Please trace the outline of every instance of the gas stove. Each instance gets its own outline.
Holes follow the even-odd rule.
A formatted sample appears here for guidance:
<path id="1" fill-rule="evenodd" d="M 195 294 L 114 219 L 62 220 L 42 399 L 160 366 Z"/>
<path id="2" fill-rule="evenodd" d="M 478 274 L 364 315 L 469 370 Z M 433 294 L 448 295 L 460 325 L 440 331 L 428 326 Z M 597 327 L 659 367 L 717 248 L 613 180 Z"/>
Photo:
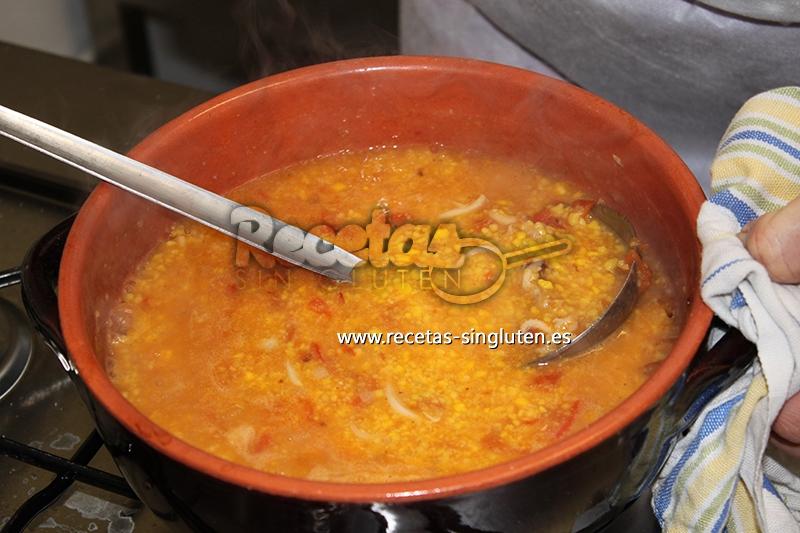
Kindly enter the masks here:
<path id="1" fill-rule="evenodd" d="M 102 447 L 90 417 L 56 357 L 36 335 L 23 312 L 18 287 L 5 287 L 0 294 L 0 445 L 0 523 L 6 531 L 22 531 L 26 526 L 32 529 L 54 529 L 58 531 L 133 531 L 135 522 L 147 531 L 157 531 L 157 521 L 138 503 L 125 482 L 117 474 L 110 457 Z M 69 214 L 75 207 L 44 196 L 4 188 L 0 196 L 0 259 L 4 266 L 18 262 L 27 249 L 43 232 Z"/>
<path id="2" fill-rule="evenodd" d="M 20 264 L 27 250 L 47 231 L 77 210 L 96 182 L 91 178 L 0 138 L 0 436 L 0 531 L 5 532 L 49 530 L 71 532 L 107 531 L 113 533 L 174 531 L 174 526 L 160 520 L 140 503 L 116 468 L 94 427 L 91 417 L 55 355 L 35 333 L 23 309 L 14 267 Z M 211 96 L 201 91 L 131 75 L 0 43 L 0 70 L 8 74 L 0 86 L 0 102 L 118 151 L 125 151 L 154 128 Z M 605 531 L 658 531 L 645 495 Z"/>
<path id="3" fill-rule="evenodd" d="M 15 280 L 14 267 L 20 264 L 26 252 L 45 232 L 77 210 L 97 181 L 10 142 L 0 138 L 0 272 L 0 319 L 0 515 L 1 531 L 46 530 L 73 532 L 107 531 L 112 533 L 173 531 L 172 527 L 159 520 L 135 498 L 94 430 L 92 419 L 55 355 L 36 334 L 23 311 L 19 288 L 10 284 Z M 211 96 L 201 91 L 123 73 L 6 44 L 0 43 L 0 68 L 6 75 L 0 87 L 0 102 L 119 151 L 125 151 L 153 129 Z"/>

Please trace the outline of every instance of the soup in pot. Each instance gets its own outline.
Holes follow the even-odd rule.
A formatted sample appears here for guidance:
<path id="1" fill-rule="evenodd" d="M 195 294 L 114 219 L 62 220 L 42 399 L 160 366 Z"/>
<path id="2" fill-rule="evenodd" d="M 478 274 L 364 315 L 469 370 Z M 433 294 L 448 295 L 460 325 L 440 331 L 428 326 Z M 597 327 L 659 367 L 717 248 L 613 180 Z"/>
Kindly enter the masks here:
<path id="1" fill-rule="evenodd" d="M 335 283 L 302 269 L 288 266 L 201 225 L 181 220 L 134 272 L 108 321 L 108 374 L 125 397 L 145 415 L 180 439 L 222 458 L 268 472 L 310 479 L 367 483 L 429 478 L 478 469 L 522 456 L 559 441 L 603 416 L 638 388 L 668 352 L 679 326 L 673 316 L 674 297 L 659 265 L 644 252 L 637 306 L 625 324 L 602 344 L 580 356 L 540 367 L 526 363 L 569 341 L 600 316 L 619 290 L 636 252 L 591 214 L 593 199 L 571 182 L 547 176 L 526 164 L 471 153 L 421 147 L 393 147 L 321 157 L 262 176 L 233 191 L 229 197 L 329 239 L 365 258 L 350 284 Z M 449 268 L 437 267 L 435 251 L 461 239 L 489 244 L 461 248 Z M 517 263 L 511 260 L 524 252 L 532 255 Z"/>

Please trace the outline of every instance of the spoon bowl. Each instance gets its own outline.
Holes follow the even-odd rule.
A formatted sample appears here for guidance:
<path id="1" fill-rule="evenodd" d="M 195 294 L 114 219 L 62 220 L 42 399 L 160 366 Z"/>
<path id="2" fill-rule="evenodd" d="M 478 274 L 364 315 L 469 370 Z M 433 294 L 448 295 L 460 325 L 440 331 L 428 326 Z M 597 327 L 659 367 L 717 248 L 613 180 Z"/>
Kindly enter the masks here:
<path id="1" fill-rule="evenodd" d="M 638 299 L 638 263 L 635 259 L 631 263 L 625 279 L 620 289 L 610 304 L 597 320 L 591 324 L 569 343 L 563 344 L 557 349 L 529 362 L 528 366 L 541 366 L 582 354 L 602 341 L 618 329 L 622 325 L 633 310 Z M 636 235 L 634 227 L 624 216 L 603 203 L 597 202 L 590 212 L 591 216 L 603 223 L 615 232 L 621 240 L 635 250 Z"/>

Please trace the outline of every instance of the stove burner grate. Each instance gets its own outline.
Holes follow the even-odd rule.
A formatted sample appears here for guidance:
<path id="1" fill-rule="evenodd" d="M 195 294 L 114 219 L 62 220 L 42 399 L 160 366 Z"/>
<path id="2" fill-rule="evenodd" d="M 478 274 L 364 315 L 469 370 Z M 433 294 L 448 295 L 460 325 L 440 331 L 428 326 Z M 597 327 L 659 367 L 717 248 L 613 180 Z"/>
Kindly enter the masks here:
<path id="1" fill-rule="evenodd" d="M 33 519 L 58 499 L 76 480 L 135 500 L 137 496 L 122 477 L 88 466 L 103 444 L 97 431 L 93 431 L 70 459 L 43 451 L 0 434 L 0 456 L 5 456 L 54 473 L 56 477 L 46 486 L 26 500 L 0 529 L 0 533 L 21 533 Z M 30 361 L 33 350 L 33 330 L 23 313 L 9 301 L 0 298 L 0 398 L 7 394 L 21 379 Z M 0 289 L 19 283 L 21 279 L 19 269 L 0 271 Z"/>
<path id="2" fill-rule="evenodd" d="M 30 361 L 33 349 L 33 334 L 30 326 L 20 310 L 15 306 L 6 300 L 0 298 L 0 400 L 20 381 Z"/>
<path id="3" fill-rule="evenodd" d="M 18 533 L 24 531 L 27 525 L 40 513 L 46 509 L 76 481 L 80 481 L 134 500 L 138 499 L 122 477 L 87 466 L 102 446 L 103 443 L 97 431 L 93 431 L 74 455 L 68 459 L 45 452 L 0 435 L 0 454 L 55 473 L 56 477 L 45 487 L 33 495 L 19 507 L 2 529 L 2 533 Z"/>

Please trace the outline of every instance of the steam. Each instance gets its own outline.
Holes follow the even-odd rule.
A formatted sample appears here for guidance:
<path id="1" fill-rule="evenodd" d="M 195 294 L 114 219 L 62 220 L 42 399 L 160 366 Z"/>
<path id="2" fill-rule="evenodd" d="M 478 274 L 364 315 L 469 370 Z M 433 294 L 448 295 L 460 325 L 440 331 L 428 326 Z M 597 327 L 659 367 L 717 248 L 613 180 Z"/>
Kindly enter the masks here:
<path id="1" fill-rule="evenodd" d="M 235 0 L 233 4 L 232 17 L 238 28 L 240 37 L 239 45 L 240 61 L 249 79 L 259 78 L 269 74 L 303 66 L 340 59 L 370 55 L 381 55 L 397 53 L 396 20 L 385 21 L 386 15 L 366 0 L 349 3 L 303 1 L 299 0 L 276 0 L 268 2 L 260 2 L 256 0 Z"/>
<path id="2" fill-rule="evenodd" d="M 235 0 L 232 17 L 240 29 L 240 59 L 245 68 L 248 77 L 252 79 L 299 66 L 327 61 L 346 57 L 344 49 L 334 36 L 324 4 L 315 13 L 313 22 L 312 17 L 306 7 L 290 0 L 276 0 L 272 2 L 258 2 L 254 0 Z"/>

